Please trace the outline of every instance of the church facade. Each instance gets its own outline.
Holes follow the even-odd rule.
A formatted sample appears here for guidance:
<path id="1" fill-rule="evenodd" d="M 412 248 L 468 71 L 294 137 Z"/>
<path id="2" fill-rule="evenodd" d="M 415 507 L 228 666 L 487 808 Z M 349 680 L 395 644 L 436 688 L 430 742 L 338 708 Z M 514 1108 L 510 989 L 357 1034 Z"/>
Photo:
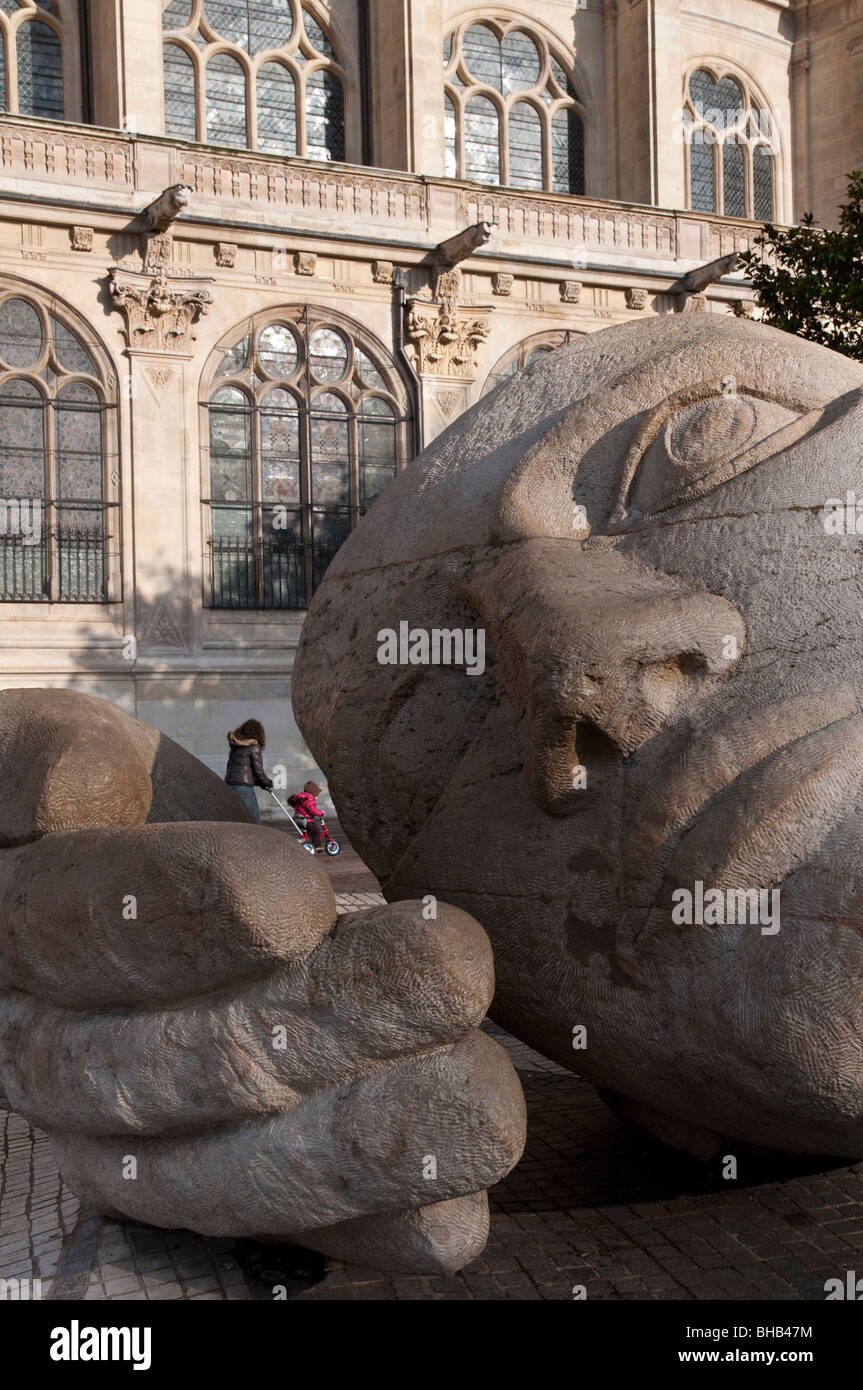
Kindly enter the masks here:
<path id="1" fill-rule="evenodd" d="M 291 667 L 305 609 L 332 555 L 397 470 L 484 393 L 561 342 L 640 315 L 730 311 L 751 293 L 732 260 L 766 221 L 790 224 L 810 209 L 825 226 L 834 223 L 850 170 L 863 166 L 863 0 L 534 0 L 520 7 L 402 0 L 0 0 L 0 656 L 0 686 L 69 686 L 112 699 L 222 770 L 227 729 L 253 714 L 268 727 L 268 756 L 294 783 L 315 771 L 290 714 Z M 696 284 L 687 274 L 718 261 Z"/>

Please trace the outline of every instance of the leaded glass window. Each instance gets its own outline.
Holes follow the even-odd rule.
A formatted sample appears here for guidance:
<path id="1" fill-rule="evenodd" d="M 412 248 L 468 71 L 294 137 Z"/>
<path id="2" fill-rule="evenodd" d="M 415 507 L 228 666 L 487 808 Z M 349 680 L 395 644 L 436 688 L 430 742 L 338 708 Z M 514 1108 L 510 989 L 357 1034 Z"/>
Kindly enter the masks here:
<path id="1" fill-rule="evenodd" d="M 774 169 L 778 139 L 772 132 L 772 117 L 744 77 L 700 68 L 689 74 L 686 85 L 683 118 L 688 165 L 689 202 L 692 210 L 723 213 L 728 216 L 769 220 L 773 214 Z"/>
<path id="2" fill-rule="evenodd" d="M 110 552 L 109 495 L 119 475 L 109 467 L 109 443 L 116 431 L 106 369 L 98 364 L 102 359 L 72 326 L 58 318 L 50 307 L 15 290 L 0 294 L 0 514 L 0 601 L 39 602 L 106 602 L 109 568 L 118 580 L 116 547 Z"/>
<path id="3" fill-rule="evenodd" d="M 509 351 L 498 361 L 486 380 L 482 389 L 483 395 L 494 389 L 501 381 L 511 378 L 528 366 L 544 357 L 555 348 L 572 337 L 580 335 L 569 330 L 555 330 L 548 332 L 537 334 L 521 342 L 514 348 Z"/>
<path id="4" fill-rule="evenodd" d="M 58 35 L 52 27 L 36 18 L 21 24 L 17 32 L 18 86 L 18 113 L 50 120 L 62 120 L 64 113 L 61 42 Z"/>
<path id="5" fill-rule="evenodd" d="M 528 32 L 519 22 L 499 19 L 469 24 L 447 35 L 444 46 L 446 175 L 484 183 L 576 194 L 585 192 L 584 124 L 572 81 L 565 69 L 566 59 L 563 54 L 554 55 L 542 35 Z"/>
<path id="6" fill-rule="evenodd" d="M 756 219 L 771 222 L 774 216 L 773 181 L 774 156 L 768 147 L 762 144 L 756 146 L 753 152 L 753 214 Z"/>
<path id="7" fill-rule="evenodd" d="M 218 53 L 211 59 L 206 68 L 207 84 L 206 92 L 207 142 L 214 144 L 244 146 L 246 142 L 245 78 L 243 69 L 237 59 L 226 53 Z"/>
<path id="8" fill-rule="evenodd" d="M 278 315 L 261 315 L 222 343 L 208 376 L 212 382 L 204 406 L 208 419 L 207 493 L 210 601 L 216 607 L 305 607 L 338 546 L 407 459 L 410 418 L 407 390 L 391 358 L 357 326 L 330 320 L 309 309 L 296 308 Z"/>
<path id="9" fill-rule="evenodd" d="M 345 158 L 344 75 L 327 34 L 312 14 L 287 0 L 171 0 L 163 10 L 165 132 L 175 138 L 251 148 L 270 154 L 295 155 L 340 162 Z"/>
<path id="10" fill-rule="evenodd" d="M 192 141 L 196 139 L 196 121 L 194 65 L 190 55 L 176 44 L 165 44 L 163 48 L 163 69 L 165 112 L 165 133 L 179 139 Z"/>

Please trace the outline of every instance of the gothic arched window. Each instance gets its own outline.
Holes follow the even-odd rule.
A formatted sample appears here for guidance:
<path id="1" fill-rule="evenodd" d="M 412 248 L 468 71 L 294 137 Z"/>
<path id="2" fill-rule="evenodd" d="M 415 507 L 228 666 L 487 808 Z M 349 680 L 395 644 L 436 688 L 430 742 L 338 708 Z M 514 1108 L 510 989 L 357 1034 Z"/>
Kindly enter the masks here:
<path id="1" fill-rule="evenodd" d="M 59 24 L 53 0 L 0 0 L 0 104 L 5 111 L 52 120 L 64 120 L 63 52 Z"/>
<path id="2" fill-rule="evenodd" d="M 563 55 L 556 57 L 543 36 L 518 22 L 501 20 L 470 23 L 446 37 L 444 49 L 446 175 L 483 183 L 575 194 L 585 193 L 584 118 Z"/>
<path id="3" fill-rule="evenodd" d="M 408 457 L 410 413 L 407 390 L 391 358 L 362 328 L 328 311 L 296 307 L 258 315 L 223 340 L 205 378 L 205 503 L 211 560 L 209 601 L 213 607 L 304 608 L 338 547 Z"/>
<path id="4" fill-rule="evenodd" d="M 774 218 L 776 146 L 771 117 L 742 75 L 700 67 L 689 74 L 686 84 L 683 114 L 688 167 L 689 203 L 693 211 L 715 212 L 734 217 L 770 221 Z"/>
<path id="5" fill-rule="evenodd" d="M 107 602 L 118 581 L 115 546 L 109 554 L 108 510 L 116 503 L 117 468 L 113 467 L 115 425 L 113 383 L 100 348 L 61 316 L 53 303 L 22 289 L 0 289 L 0 516 L 0 601 Z"/>
<path id="6" fill-rule="evenodd" d="M 582 336 L 579 332 L 574 333 L 570 330 L 551 330 L 530 336 L 506 352 L 497 362 L 484 383 L 481 394 L 484 395 L 495 388 L 501 381 L 511 378 L 526 367 L 539 360 L 561 344 L 570 341 L 573 336 Z"/>
<path id="7" fill-rule="evenodd" d="M 295 0 L 170 0 L 163 12 L 163 74 L 166 135 L 180 139 L 339 162 L 345 159 L 344 76 L 328 36 L 310 13 Z"/>

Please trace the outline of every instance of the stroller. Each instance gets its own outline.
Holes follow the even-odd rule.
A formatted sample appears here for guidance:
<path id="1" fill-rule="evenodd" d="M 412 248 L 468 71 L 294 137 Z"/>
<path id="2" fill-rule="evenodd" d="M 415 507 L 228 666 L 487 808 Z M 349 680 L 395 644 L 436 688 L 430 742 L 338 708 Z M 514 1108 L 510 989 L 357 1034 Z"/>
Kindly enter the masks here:
<path id="1" fill-rule="evenodd" d="M 270 791 L 270 795 L 290 821 L 299 836 L 299 842 L 302 848 L 311 853 L 315 854 L 315 849 L 309 834 L 309 823 L 303 816 L 294 817 L 286 805 L 276 797 L 274 792 Z M 340 843 L 331 836 L 324 819 L 321 829 L 324 836 L 324 846 L 327 854 L 332 856 L 339 855 L 341 848 Z"/>

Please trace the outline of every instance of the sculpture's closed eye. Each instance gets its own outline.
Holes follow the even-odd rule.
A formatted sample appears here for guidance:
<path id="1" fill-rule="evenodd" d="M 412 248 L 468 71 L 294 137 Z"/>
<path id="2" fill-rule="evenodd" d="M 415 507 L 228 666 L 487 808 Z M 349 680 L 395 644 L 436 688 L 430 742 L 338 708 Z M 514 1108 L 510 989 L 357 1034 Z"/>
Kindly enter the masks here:
<path id="1" fill-rule="evenodd" d="M 665 511 L 702 495 L 790 445 L 811 429 L 823 413 L 818 409 L 802 411 L 788 404 L 737 391 L 733 378 L 726 378 L 719 390 L 697 394 L 692 389 L 669 398 L 648 415 L 628 451 L 618 503 L 611 517 L 610 529 L 618 530 L 655 513 Z"/>

